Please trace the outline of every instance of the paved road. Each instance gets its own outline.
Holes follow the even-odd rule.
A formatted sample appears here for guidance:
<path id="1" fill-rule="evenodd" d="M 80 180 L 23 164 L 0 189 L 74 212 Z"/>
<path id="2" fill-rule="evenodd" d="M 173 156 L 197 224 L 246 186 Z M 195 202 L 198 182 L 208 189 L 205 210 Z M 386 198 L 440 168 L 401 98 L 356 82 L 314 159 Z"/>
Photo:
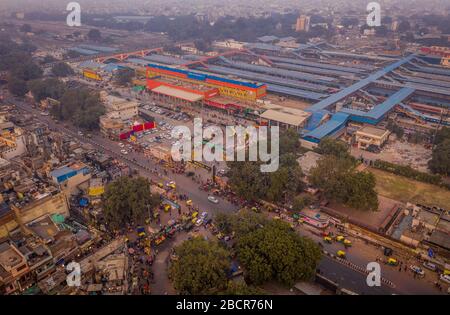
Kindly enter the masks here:
<path id="1" fill-rule="evenodd" d="M 225 212 L 229 213 L 238 210 L 236 206 L 221 198 L 219 204 L 213 204 L 207 200 L 208 193 L 199 189 L 197 184 L 187 177 L 181 174 L 170 174 L 159 177 L 150 171 L 157 165 L 151 160 L 146 157 L 141 153 L 135 152 L 131 152 L 126 156 L 120 153 L 121 148 L 118 145 L 118 143 L 103 137 L 99 134 L 94 133 L 91 139 L 78 135 L 78 130 L 73 127 L 64 127 L 62 124 L 54 122 L 51 117 L 40 115 L 40 111 L 21 101 L 9 99 L 8 101 L 15 104 L 18 108 L 33 114 L 37 115 L 36 119 L 47 124 L 51 128 L 72 136 L 83 143 L 89 143 L 99 150 L 109 154 L 122 161 L 132 168 L 139 170 L 140 174 L 156 181 L 167 181 L 174 180 L 177 184 L 177 193 L 186 194 L 200 210 L 209 212 L 213 214 L 220 212 Z"/>
<path id="2" fill-rule="evenodd" d="M 104 151 L 125 162 L 131 167 L 139 170 L 141 174 L 156 181 L 167 180 L 175 180 L 177 184 L 177 191 L 188 195 L 201 210 L 206 210 L 211 213 L 236 211 L 237 207 L 223 200 L 217 205 L 212 204 L 207 201 L 207 193 L 198 189 L 197 185 L 189 178 L 183 175 L 173 174 L 161 178 L 147 170 L 155 168 L 155 164 L 141 153 L 131 152 L 126 156 L 120 155 L 120 148 L 116 142 L 104 138 L 96 134 L 90 139 L 78 136 L 76 128 L 66 128 L 61 124 L 55 123 L 50 117 L 40 115 L 40 111 L 34 109 L 21 101 L 9 100 L 21 109 L 37 115 L 37 119 L 47 124 L 52 128 L 70 135 L 82 142 L 91 144 L 98 149 Z M 436 294 L 440 292 L 425 280 L 414 279 L 410 272 L 398 272 L 398 269 L 382 265 L 382 276 L 395 284 L 395 289 L 385 286 L 369 288 L 366 284 L 366 275 L 325 256 L 318 267 L 323 275 L 337 282 L 343 287 L 362 294 Z M 377 249 L 358 240 L 354 240 L 352 249 L 346 249 L 348 260 L 357 265 L 364 268 L 368 263 L 383 255 Z M 326 250 L 333 254 L 342 247 L 340 243 L 324 244 Z M 321 237 L 313 234 L 301 226 L 298 230 L 302 235 L 311 237 L 317 241 L 322 241 Z M 155 281 L 159 286 L 161 281 L 155 272 Z M 158 288 L 160 292 L 166 289 L 164 285 Z"/>

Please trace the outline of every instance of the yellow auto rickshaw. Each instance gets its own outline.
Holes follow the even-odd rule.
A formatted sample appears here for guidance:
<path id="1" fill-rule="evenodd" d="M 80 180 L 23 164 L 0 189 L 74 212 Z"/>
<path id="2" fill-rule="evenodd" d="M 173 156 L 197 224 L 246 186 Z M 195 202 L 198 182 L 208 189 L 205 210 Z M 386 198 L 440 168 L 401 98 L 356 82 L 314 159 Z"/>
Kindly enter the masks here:
<path id="1" fill-rule="evenodd" d="M 164 206 L 164 210 L 165 212 L 169 212 L 171 208 L 171 206 L 167 204 L 165 205 Z"/>
<path id="2" fill-rule="evenodd" d="M 450 270 L 445 269 L 443 272 L 444 275 L 450 275 Z"/>
<path id="3" fill-rule="evenodd" d="M 398 261 L 394 258 L 390 258 L 387 260 L 387 264 L 392 266 L 396 266 L 398 265 Z"/>
<path id="4" fill-rule="evenodd" d="M 193 205 L 192 204 L 192 199 L 191 201 L 190 199 L 186 201 L 186 205 L 189 206 Z"/>
<path id="5" fill-rule="evenodd" d="M 159 183 L 156 185 L 160 188 L 163 188 L 164 187 L 163 183 Z"/>
<path id="6" fill-rule="evenodd" d="M 323 238 L 324 242 L 331 244 L 332 242 L 332 238 L 328 236 L 326 236 Z"/>
<path id="7" fill-rule="evenodd" d="M 337 252 L 337 256 L 341 258 L 346 258 L 346 252 L 341 250 L 340 250 L 338 251 Z"/>
<path id="8" fill-rule="evenodd" d="M 344 239 L 343 243 L 345 247 L 351 247 L 352 246 L 352 242 L 350 240 L 346 239 Z"/>
<path id="9" fill-rule="evenodd" d="M 345 238 L 343 237 L 345 236 L 339 235 L 337 236 L 335 237 L 337 238 L 335 238 L 337 242 L 341 242 L 344 241 Z"/>

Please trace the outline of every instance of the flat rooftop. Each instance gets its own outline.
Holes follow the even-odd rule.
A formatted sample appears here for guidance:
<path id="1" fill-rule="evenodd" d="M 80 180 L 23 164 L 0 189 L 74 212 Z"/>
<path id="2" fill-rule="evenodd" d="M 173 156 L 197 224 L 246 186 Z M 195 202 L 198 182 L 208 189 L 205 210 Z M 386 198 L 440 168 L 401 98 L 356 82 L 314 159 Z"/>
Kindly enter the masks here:
<path id="1" fill-rule="evenodd" d="M 385 135 L 388 131 L 387 130 L 374 127 L 370 126 L 364 126 L 364 127 L 357 131 L 357 133 L 362 133 L 370 135 L 377 137 L 381 137 Z"/>
<path id="2" fill-rule="evenodd" d="M 198 94 L 193 93 L 170 87 L 161 85 L 159 87 L 152 89 L 152 93 L 153 92 L 181 99 L 191 102 L 199 101 L 199 100 L 203 99 L 203 96 Z"/>
<path id="3" fill-rule="evenodd" d="M 295 110 L 297 113 L 294 115 L 292 112 L 276 110 L 272 109 L 269 109 L 259 116 L 261 117 L 261 118 L 279 122 L 295 126 L 299 126 L 303 124 L 305 121 L 311 114 L 300 110 Z"/>

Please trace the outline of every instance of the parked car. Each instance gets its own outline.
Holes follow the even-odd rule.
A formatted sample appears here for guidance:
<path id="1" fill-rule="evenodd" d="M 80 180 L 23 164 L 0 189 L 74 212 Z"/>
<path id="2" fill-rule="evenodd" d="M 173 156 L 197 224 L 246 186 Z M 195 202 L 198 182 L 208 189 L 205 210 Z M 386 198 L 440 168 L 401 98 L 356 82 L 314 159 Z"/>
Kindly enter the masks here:
<path id="1" fill-rule="evenodd" d="M 411 271 L 412 271 L 418 275 L 422 277 L 425 276 L 425 273 L 420 267 L 413 265 L 410 266 Z"/>
<path id="2" fill-rule="evenodd" d="M 211 203 L 218 204 L 219 202 L 219 200 L 213 196 L 208 196 L 208 201 L 213 202 Z"/>
<path id="3" fill-rule="evenodd" d="M 449 284 L 450 284 L 450 275 L 442 274 L 440 276 L 440 280 L 445 282 Z"/>
<path id="4" fill-rule="evenodd" d="M 437 268 L 435 264 L 429 262 L 425 262 L 424 261 L 423 266 L 426 268 L 433 271 L 436 271 Z"/>

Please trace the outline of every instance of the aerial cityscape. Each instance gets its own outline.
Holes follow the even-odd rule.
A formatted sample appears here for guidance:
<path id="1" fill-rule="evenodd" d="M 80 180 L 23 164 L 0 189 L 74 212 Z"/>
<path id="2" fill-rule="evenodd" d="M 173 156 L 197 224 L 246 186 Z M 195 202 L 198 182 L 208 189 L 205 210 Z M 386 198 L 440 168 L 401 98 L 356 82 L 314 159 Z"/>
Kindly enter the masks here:
<path id="1" fill-rule="evenodd" d="M 248 1 L 224 0 L 1 0 L 0 11 L 0 295 L 119 295 L 228 296 L 220 309 L 275 310 L 271 297 L 309 295 L 450 295 L 450 0 L 252 0 Z M 210 311 L 221 306 L 177 299 L 175 309 Z M 251 300 L 232 300 L 238 295 L 259 296 Z"/>

